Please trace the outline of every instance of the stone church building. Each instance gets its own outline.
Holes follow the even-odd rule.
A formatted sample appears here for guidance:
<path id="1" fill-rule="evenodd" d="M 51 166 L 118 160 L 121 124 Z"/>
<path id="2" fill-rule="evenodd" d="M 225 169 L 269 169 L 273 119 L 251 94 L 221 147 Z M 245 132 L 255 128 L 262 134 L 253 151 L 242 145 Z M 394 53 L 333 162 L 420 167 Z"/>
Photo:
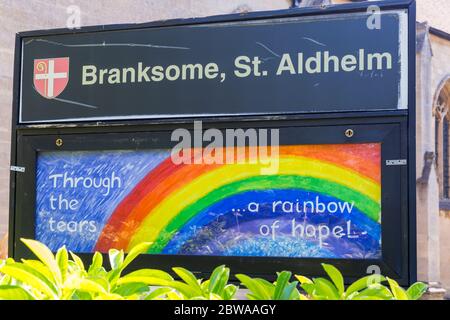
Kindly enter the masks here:
<path id="1" fill-rule="evenodd" d="M 417 186 L 418 273 L 419 281 L 435 282 L 434 286 L 450 289 L 450 111 L 450 0 L 417 0 L 417 34 L 416 45 L 417 81 Z M 0 0 L 0 20 L 2 24 L 0 31 L 0 107 L 2 111 L 0 122 L 0 256 L 6 254 L 5 247 L 8 219 L 11 111 L 15 33 L 19 31 L 65 27 L 71 14 L 79 10 L 80 25 L 91 25 L 129 23 L 178 18 L 187 18 L 239 12 L 285 9 L 293 5 L 302 6 L 337 4 L 362 1 L 358 0 L 231 0 L 224 1 L 214 0 L 131 0 L 127 1 L 119 0 L 34 0 L 30 1 Z"/>

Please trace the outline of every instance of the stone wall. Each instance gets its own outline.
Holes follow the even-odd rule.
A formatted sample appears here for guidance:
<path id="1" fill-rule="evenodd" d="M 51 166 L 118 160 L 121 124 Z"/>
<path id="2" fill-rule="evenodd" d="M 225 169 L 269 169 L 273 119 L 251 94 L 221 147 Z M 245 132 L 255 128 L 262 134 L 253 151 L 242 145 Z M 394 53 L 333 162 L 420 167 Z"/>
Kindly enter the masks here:
<path id="1" fill-rule="evenodd" d="M 450 81 L 450 41 L 445 40 L 433 35 L 430 38 L 432 43 L 433 57 L 431 61 L 432 69 L 431 85 L 430 89 L 432 92 L 433 105 L 435 105 L 437 98 L 442 87 L 446 82 Z M 439 233 L 440 267 L 440 281 L 446 289 L 450 292 L 450 212 L 445 212 L 435 213 L 438 215 Z"/>
<path id="2" fill-rule="evenodd" d="M 439 219 L 440 231 L 440 239 L 441 237 L 440 246 L 440 252 L 441 254 L 440 259 L 440 263 L 441 277 L 440 281 L 450 294 L 450 231 L 449 233 L 450 227 L 450 215 L 446 212 L 442 212 Z"/>
<path id="3" fill-rule="evenodd" d="M 431 62 L 432 54 L 432 45 L 428 36 L 428 24 L 417 24 L 416 73 L 417 88 L 416 95 L 416 166 L 417 178 L 422 182 L 417 184 L 417 250 L 418 278 L 423 281 L 438 281 L 440 276 L 439 259 L 439 235 L 438 214 L 437 216 L 439 201 L 439 189 L 437 177 L 436 168 L 433 163 L 428 177 L 422 177 L 422 171 L 425 165 L 425 159 L 424 155 L 428 152 L 435 154 L 434 136 L 434 119 L 432 115 L 432 93 L 431 86 L 425 84 L 431 83 L 432 73 Z"/>
<path id="4" fill-rule="evenodd" d="M 450 80 L 450 41 L 441 38 L 434 35 L 431 35 L 430 39 L 432 44 L 433 56 L 431 60 L 431 79 L 429 88 L 431 92 L 433 106 L 436 106 L 436 101 L 440 91 L 445 83 Z M 450 289 L 450 217 L 449 212 L 443 212 L 435 211 L 433 213 L 438 221 L 439 230 L 437 231 L 439 235 L 438 243 L 440 258 L 440 281 L 445 288 Z M 427 236 L 430 238 L 436 237 L 435 233 L 431 233 Z M 440 137 L 435 137 L 438 139 L 443 139 Z M 431 131 L 433 127 L 428 129 Z M 432 141 L 434 144 L 434 139 Z"/>
<path id="5" fill-rule="evenodd" d="M 7 256 L 7 236 L 6 234 L 2 237 L 0 237 L 0 260 L 3 259 L 5 259 Z"/>

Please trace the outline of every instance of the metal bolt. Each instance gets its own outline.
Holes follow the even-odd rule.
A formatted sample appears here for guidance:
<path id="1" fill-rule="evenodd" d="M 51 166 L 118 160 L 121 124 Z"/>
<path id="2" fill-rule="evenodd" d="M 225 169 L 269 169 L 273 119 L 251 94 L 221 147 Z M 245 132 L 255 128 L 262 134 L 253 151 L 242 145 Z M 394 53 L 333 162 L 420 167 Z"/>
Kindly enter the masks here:
<path id="1" fill-rule="evenodd" d="M 354 133 L 355 132 L 351 129 L 347 129 L 345 132 L 346 137 L 350 138 L 353 137 Z"/>
<path id="2" fill-rule="evenodd" d="M 63 144 L 63 140 L 61 138 L 57 138 L 59 139 L 56 139 L 55 143 L 57 147 L 61 147 Z"/>

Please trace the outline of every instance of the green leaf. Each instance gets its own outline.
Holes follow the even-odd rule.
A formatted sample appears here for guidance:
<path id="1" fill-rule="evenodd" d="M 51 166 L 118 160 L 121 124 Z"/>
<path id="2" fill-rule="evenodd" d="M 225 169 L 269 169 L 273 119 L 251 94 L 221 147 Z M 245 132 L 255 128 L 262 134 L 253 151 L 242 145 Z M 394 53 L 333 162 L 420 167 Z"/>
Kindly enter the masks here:
<path id="1" fill-rule="evenodd" d="M 417 300 L 421 298 L 426 291 L 427 291 L 428 287 L 426 284 L 420 282 L 416 282 L 409 288 L 408 288 L 406 292 L 410 300 Z"/>
<path id="2" fill-rule="evenodd" d="M 173 291 L 167 292 L 167 299 L 170 300 L 186 300 L 187 298 L 182 295 L 182 294 L 175 290 L 171 290 Z"/>
<path id="3" fill-rule="evenodd" d="M 348 296 L 348 299 L 355 300 L 392 300 L 393 296 L 391 292 L 389 289 L 382 285 L 378 283 L 379 284 L 373 284 L 368 287 L 360 292 L 355 291 L 354 293 Z"/>
<path id="4" fill-rule="evenodd" d="M 313 284 L 313 281 L 310 279 L 306 277 L 299 275 L 295 275 L 295 279 L 296 277 L 300 283 L 301 284 Z"/>
<path id="5" fill-rule="evenodd" d="M 4 277 L 0 276 L 0 285 L 12 285 L 13 279 L 8 275 L 7 275 L 2 276 Z"/>
<path id="6" fill-rule="evenodd" d="M 224 289 L 227 284 L 229 279 L 230 269 L 225 267 L 224 265 L 221 265 L 214 270 L 209 281 L 209 286 L 208 284 L 209 292 L 220 295 L 222 295 L 224 291 Z"/>
<path id="7" fill-rule="evenodd" d="M 370 275 L 359 279 L 354 282 L 348 287 L 346 292 L 345 294 L 345 298 L 347 298 L 352 294 L 357 291 L 360 291 L 370 286 L 368 285 L 379 283 L 387 280 L 383 276 L 379 275 Z"/>
<path id="8" fill-rule="evenodd" d="M 257 300 L 261 300 L 260 297 L 254 294 L 250 293 L 249 292 L 246 296 L 249 300 L 253 300 L 253 301 Z"/>
<path id="9" fill-rule="evenodd" d="M 388 278 L 386 278 L 390 286 L 391 290 L 392 293 L 396 300 L 409 300 L 409 296 L 408 295 L 404 289 L 400 287 L 396 281 L 387 277 Z"/>
<path id="10" fill-rule="evenodd" d="M 279 273 L 276 281 L 274 294 L 273 297 L 274 300 L 287 300 L 285 299 L 280 299 L 284 292 L 283 292 L 288 284 L 291 277 L 291 272 L 286 271 L 282 271 L 284 272 Z"/>
<path id="11" fill-rule="evenodd" d="M 96 275 L 89 276 L 86 278 L 95 282 L 104 288 L 105 291 L 110 292 L 111 290 L 111 286 L 108 280 L 105 276 L 99 275 L 98 274 Z"/>
<path id="12" fill-rule="evenodd" d="M 124 254 L 123 250 L 110 249 L 109 252 L 109 259 L 112 270 L 120 270 L 121 267 L 124 261 Z"/>
<path id="13" fill-rule="evenodd" d="M 140 277 L 148 277 L 159 278 L 163 280 L 171 281 L 174 280 L 172 276 L 168 273 L 164 271 L 155 269 L 142 269 L 135 271 L 128 274 L 124 277 L 121 279 L 125 278 Z"/>
<path id="14" fill-rule="evenodd" d="M 38 260 L 27 260 L 23 259 L 22 262 L 25 265 L 30 267 L 43 275 L 49 281 L 53 282 L 54 280 L 53 274 L 52 273 L 49 268 L 40 261 Z M 55 286 L 57 285 L 55 284 L 54 284 Z"/>
<path id="15" fill-rule="evenodd" d="M 238 290 L 238 286 L 237 286 L 230 284 L 225 286 L 224 291 L 222 296 L 224 300 L 232 300 L 236 294 Z"/>
<path id="16" fill-rule="evenodd" d="M 298 282 L 296 281 L 293 282 L 288 284 L 283 290 L 281 296 L 276 300 L 297 300 L 299 297 L 299 293 L 297 289 Z"/>
<path id="17" fill-rule="evenodd" d="M 299 300 L 303 300 L 301 301 L 305 300 L 309 300 L 309 298 L 308 297 L 304 295 L 299 293 Z"/>
<path id="18" fill-rule="evenodd" d="M 246 296 L 250 299 L 251 298 L 257 298 L 254 300 L 271 300 L 272 296 L 265 283 L 260 281 L 257 281 L 257 279 L 253 279 L 243 274 L 239 274 L 235 277 L 251 292 Z"/>
<path id="19" fill-rule="evenodd" d="M 53 254 L 49 248 L 43 244 L 38 241 L 29 239 L 22 239 L 21 240 L 44 264 L 48 266 L 52 273 L 57 283 L 62 283 L 62 277 L 60 269 Z"/>
<path id="20" fill-rule="evenodd" d="M 116 281 L 119 279 L 122 272 L 122 267 L 124 260 L 124 254 L 123 250 L 110 249 L 109 252 L 109 259 L 111 267 L 111 271 L 108 274 L 108 278 L 111 284 L 111 286 L 115 286 L 116 285 Z"/>
<path id="21" fill-rule="evenodd" d="M 322 266 L 334 284 L 338 291 L 339 296 L 342 297 L 344 293 L 345 289 L 344 284 L 344 280 L 342 275 L 340 271 L 335 267 L 329 264 L 322 263 Z"/>
<path id="22" fill-rule="evenodd" d="M 74 294 L 76 291 L 76 290 L 65 287 L 63 288 L 62 289 L 62 293 L 59 299 L 62 300 L 74 300 Z"/>
<path id="23" fill-rule="evenodd" d="M 148 269 L 142 269 L 131 273 L 117 280 L 117 285 L 122 285 L 128 283 L 143 283 L 147 285 L 160 286 L 164 286 L 169 284 L 173 279 L 169 274 L 165 272 L 160 270 Z"/>
<path id="24" fill-rule="evenodd" d="M 93 299 L 95 300 L 125 300 L 124 297 L 121 296 L 117 294 L 107 293 L 102 293 L 104 294 L 99 294 L 98 296 Z"/>
<path id="25" fill-rule="evenodd" d="M 364 300 L 362 301 L 371 300 L 392 300 L 390 299 L 386 299 L 382 297 L 378 296 L 362 295 L 361 296 L 357 295 L 356 297 L 351 300 Z"/>
<path id="26" fill-rule="evenodd" d="M 318 295 L 330 300 L 339 300 L 340 296 L 336 288 L 333 283 L 332 284 L 329 280 L 322 278 L 313 279 L 315 286 L 314 294 Z"/>
<path id="27" fill-rule="evenodd" d="M 149 294 L 145 297 L 145 300 L 158 300 L 160 299 L 168 293 L 173 291 L 173 289 L 172 288 L 168 288 L 164 287 L 162 288 L 158 288 L 154 290 Z"/>
<path id="28" fill-rule="evenodd" d="M 87 292 L 82 291 L 74 290 L 72 295 L 70 298 L 70 300 L 93 300 L 93 298 L 91 294 Z"/>
<path id="29" fill-rule="evenodd" d="M 210 280 L 208 280 L 210 279 L 206 280 L 201 283 L 200 282 L 201 289 L 202 287 L 202 292 L 206 292 L 205 293 L 209 292 L 209 288 Z"/>
<path id="30" fill-rule="evenodd" d="M 301 284 L 301 288 L 310 296 L 313 297 L 314 293 L 315 285 L 312 281 L 311 283 L 305 283 Z"/>
<path id="31" fill-rule="evenodd" d="M 126 297 L 131 296 L 136 294 L 138 295 L 142 295 L 150 291 L 150 289 L 148 285 L 144 283 L 127 283 L 117 287 L 113 292 L 113 293 L 118 294 L 124 297 Z"/>
<path id="32" fill-rule="evenodd" d="M 290 284 L 294 287 L 292 288 L 294 288 L 291 293 L 288 299 L 291 300 L 301 300 L 301 295 L 299 290 L 298 289 L 298 281 L 295 281 Z"/>
<path id="33" fill-rule="evenodd" d="M 103 286 L 95 281 L 89 279 L 76 277 L 72 277 L 71 279 L 68 279 L 66 286 L 67 288 L 74 289 L 80 291 L 86 292 L 92 294 L 106 294 L 107 292 Z"/>
<path id="34" fill-rule="evenodd" d="M 120 250 L 111 249 L 109 252 L 109 257 L 110 263 L 112 270 L 108 274 L 108 278 L 110 282 L 112 287 L 114 287 L 119 279 L 122 272 L 136 257 L 142 253 L 147 251 L 151 244 L 152 243 L 142 243 L 132 248 L 124 259 L 124 251 Z M 151 281 L 148 278 L 147 281 Z"/>
<path id="35" fill-rule="evenodd" d="M 49 298 L 52 299 L 57 299 L 57 289 L 54 284 L 49 281 L 46 277 L 31 267 L 24 264 L 16 263 L 6 264 L 0 268 L 0 272 L 4 273 L 21 282 L 24 283 L 41 292 Z"/>
<path id="36" fill-rule="evenodd" d="M 78 287 L 77 290 L 92 293 L 98 293 L 100 294 L 107 293 L 107 292 L 103 286 L 97 282 L 89 279 L 80 279 L 82 280 L 78 283 Z"/>
<path id="37" fill-rule="evenodd" d="M 209 297 L 207 298 L 208 297 L 198 296 L 194 296 L 196 297 L 192 297 L 188 300 L 213 300 L 213 299 Z"/>
<path id="38" fill-rule="evenodd" d="M 58 250 L 55 257 L 56 259 L 56 261 L 60 270 L 62 281 L 65 281 L 68 270 L 68 252 L 65 246 L 64 246 Z"/>
<path id="39" fill-rule="evenodd" d="M 191 299 L 199 296 L 203 294 L 196 289 L 194 289 L 189 285 L 183 282 L 177 281 L 171 281 L 163 285 L 174 289 L 184 296 L 185 299 Z"/>
<path id="40" fill-rule="evenodd" d="M 212 293 L 211 293 L 205 297 L 207 301 L 208 300 L 223 300 L 223 298 L 219 295 Z"/>
<path id="41" fill-rule="evenodd" d="M 0 300 L 35 300 L 34 298 L 29 292 L 22 288 L 18 286 L 6 285 L 1 285 L 0 288 Z"/>
<path id="42" fill-rule="evenodd" d="M 83 262 L 80 257 L 79 257 L 74 253 L 71 251 L 70 250 L 70 254 L 72 258 L 75 263 L 75 264 L 79 269 L 79 270 L 83 272 L 85 271 L 85 267 Z"/>
<path id="43" fill-rule="evenodd" d="M 137 245 L 130 250 L 126 256 L 120 268 L 123 270 L 124 269 L 138 256 L 143 253 L 147 252 L 150 247 L 153 244 L 150 242 L 145 242 Z"/>
<path id="44" fill-rule="evenodd" d="M 172 270 L 187 284 L 193 289 L 197 291 L 199 296 L 203 294 L 203 293 L 202 289 L 197 278 L 196 279 L 195 275 L 188 270 L 184 268 L 178 267 L 172 268 Z"/>
<path id="45" fill-rule="evenodd" d="M 97 252 L 95 252 L 93 256 L 91 265 L 90 265 L 88 270 L 88 274 L 93 274 L 98 272 L 103 266 L 103 257 L 101 253 Z"/>
<path id="46" fill-rule="evenodd" d="M 255 282 L 256 281 L 267 288 L 271 294 L 271 296 L 273 296 L 275 288 L 275 284 L 272 283 L 264 279 L 260 278 L 254 278 Z"/>
<path id="47" fill-rule="evenodd" d="M 274 295 L 275 289 L 275 285 L 272 283 L 264 279 L 258 278 L 253 279 L 258 283 L 265 288 L 271 298 L 272 300 Z"/>

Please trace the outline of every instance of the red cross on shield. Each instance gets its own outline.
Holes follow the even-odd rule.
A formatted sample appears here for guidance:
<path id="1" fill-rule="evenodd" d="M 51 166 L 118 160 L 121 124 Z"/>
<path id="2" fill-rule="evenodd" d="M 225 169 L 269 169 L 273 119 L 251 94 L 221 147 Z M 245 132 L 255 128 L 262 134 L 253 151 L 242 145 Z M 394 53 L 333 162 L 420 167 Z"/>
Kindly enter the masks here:
<path id="1" fill-rule="evenodd" d="M 52 99 L 57 97 L 63 92 L 67 85 L 69 80 L 69 60 L 68 56 L 63 58 L 38 59 L 34 60 L 34 86 L 37 92 L 42 96 L 48 99 Z"/>

